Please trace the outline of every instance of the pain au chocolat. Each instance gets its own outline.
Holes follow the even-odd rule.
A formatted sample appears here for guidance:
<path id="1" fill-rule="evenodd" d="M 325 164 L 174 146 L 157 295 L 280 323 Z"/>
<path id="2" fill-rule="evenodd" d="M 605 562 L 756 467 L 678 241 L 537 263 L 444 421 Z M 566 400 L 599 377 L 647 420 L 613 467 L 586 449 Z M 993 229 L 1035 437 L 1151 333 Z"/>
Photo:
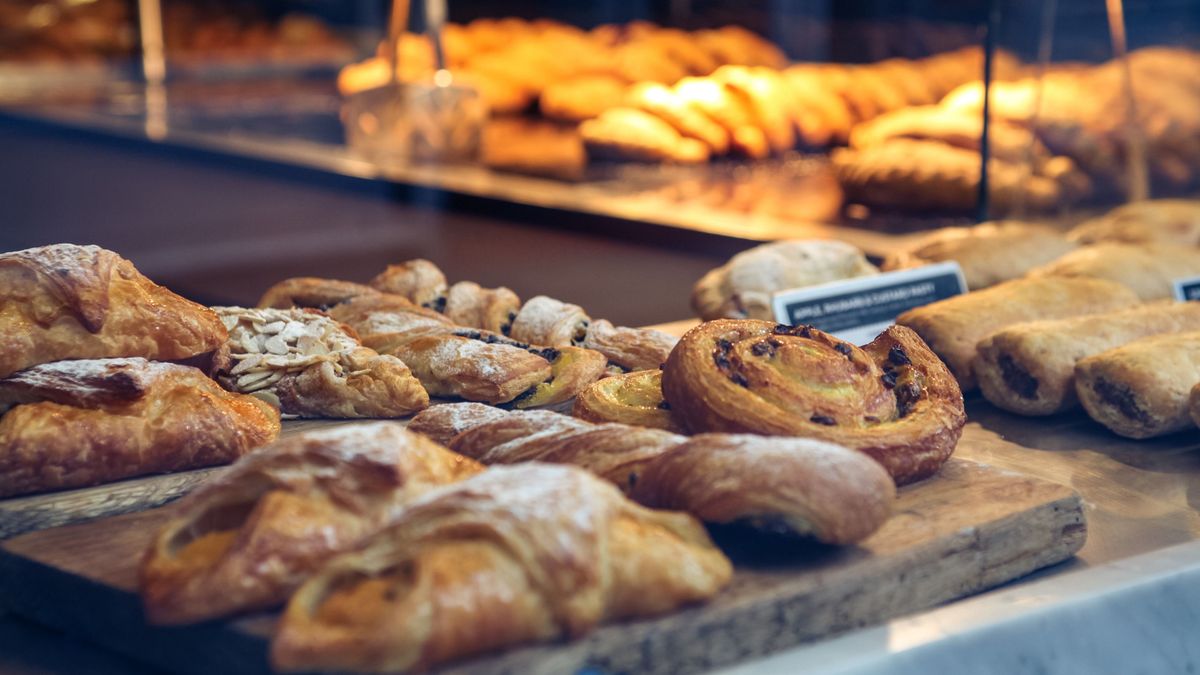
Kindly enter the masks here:
<path id="1" fill-rule="evenodd" d="M 68 359 L 139 357 L 158 360 L 182 360 L 215 350 L 226 340 L 226 331 L 215 314 L 204 307 L 183 298 L 145 278 L 129 261 L 111 251 L 95 246 L 58 244 L 0 254 L 0 378 L 37 364 Z"/>
<path id="2" fill-rule="evenodd" d="M 684 336 L 665 364 L 662 379 L 663 393 L 675 417 L 692 433 L 711 431 L 809 437 L 834 442 L 866 453 L 882 464 L 900 485 L 934 474 L 955 449 L 965 421 L 961 390 L 950 371 L 913 330 L 893 325 L 862 349 L 808 326 L 793 327 L 752 320 L 720 320 L 699 325 Z"/>

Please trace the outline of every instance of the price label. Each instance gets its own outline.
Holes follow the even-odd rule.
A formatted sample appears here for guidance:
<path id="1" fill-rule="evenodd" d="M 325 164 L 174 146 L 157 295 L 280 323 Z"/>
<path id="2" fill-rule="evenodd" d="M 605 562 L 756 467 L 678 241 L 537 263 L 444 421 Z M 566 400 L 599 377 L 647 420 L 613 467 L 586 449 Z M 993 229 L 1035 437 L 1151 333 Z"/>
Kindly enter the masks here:
<path id="1" fill-rule="evenodd" d="M 773 296 L 773 311 L 778 322 L 790 325 L 810 325 L 852 343 L 861 345 L 870 341 L 895 321 L 896 317 L 907 310 L 968 292 L 962 272 L 957 262 L 945 262 L 913 269 L 890 272 L 779 292 Z"/>
<path id="2" fill-rule="evenodd" d="M 1200 276 L 1199 276 L 1174 281 L 1174 290 L 1176 299 L 1187 301 L 1200 301 Z"/>

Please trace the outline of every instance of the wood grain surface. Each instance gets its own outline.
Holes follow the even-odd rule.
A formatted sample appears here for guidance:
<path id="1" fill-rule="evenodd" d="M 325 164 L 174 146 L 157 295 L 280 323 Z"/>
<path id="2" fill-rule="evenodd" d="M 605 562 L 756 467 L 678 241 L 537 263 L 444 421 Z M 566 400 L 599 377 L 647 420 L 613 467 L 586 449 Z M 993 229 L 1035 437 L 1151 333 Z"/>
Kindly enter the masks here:
<path id="1" fill-rule="evenodd" d="M 1081 501 L 1074 491 L 1055 483 L 955 458 L 935 477 L 900 491 L 894 517 L 875 535 L 858 547 L 838 548 L 766 538 L 732 530 L 714 530 L 714 536 L 735 561 L 735 582 L 711 603 L 665 617 L 605 626 L 583 639 L 569 643 L 526 647 L 450 667 L 450 673 L 558 673 L 591 666 L 610 671 L 637 673 L 698 672 L 930 607 L 999 584 L 1069 557 L 1085 543 L 1086 531 Z M 174 672 L 264 673 L 273 613 L 183 628 L 157 628 L 145 625 L 136 591 L 136 565 L 147 542 L 174 507 L 168 507 L 22 535 L 0 545 L 0 601 L 12 612 Z"/>

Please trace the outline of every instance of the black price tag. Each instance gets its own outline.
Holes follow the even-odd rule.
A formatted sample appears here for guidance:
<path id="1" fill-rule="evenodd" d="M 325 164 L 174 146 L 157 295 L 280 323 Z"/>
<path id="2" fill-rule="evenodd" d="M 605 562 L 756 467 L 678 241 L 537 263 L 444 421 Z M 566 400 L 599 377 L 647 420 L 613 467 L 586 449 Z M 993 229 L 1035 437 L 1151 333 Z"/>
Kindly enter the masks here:
<path id="1" fill-rule="evenodd" d="M 895 321 L 896 317 L 907 310 L 967 292 L 966 284 L 959 265 L 952 261 L 917 268 L 839 281 L 776 293 L 772 299 L 776 321 L 790 325 L 810 325 L 852 343 L 861 345 L 870 341 Z"/>
<path id="2" fill-rule="evenodd" d="M 1175 280 L 1174 283 L 1175 296 L 1178 300 L 1191 301 L 1200 301 L 1200 277 L 1192 277 L 1190 278 Z"/>

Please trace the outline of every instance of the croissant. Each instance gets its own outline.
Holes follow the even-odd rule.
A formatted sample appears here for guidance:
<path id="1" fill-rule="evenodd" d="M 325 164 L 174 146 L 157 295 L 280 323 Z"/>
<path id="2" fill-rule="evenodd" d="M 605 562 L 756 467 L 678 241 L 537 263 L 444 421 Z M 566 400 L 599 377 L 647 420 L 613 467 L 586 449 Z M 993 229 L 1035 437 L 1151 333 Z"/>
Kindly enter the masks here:
<path id="1" fill-rule="evenodd" d="M 587 335 L 590 319 L 581 307 L 544 296 L 537 296 L 525 302 L 512 324 L 511 337 L 532 344 L 552 346 L 569 345 L 579 345 L 583 343 Z"/>
<path id="2" fill-rule="evenodd" d="M 492 469 L 413 503 L 393 524 L 370 539 L 361 550 L 339 556 L 295 593 L 285 612 L 272 645 L 271 664 L 284 671 L 339 670 L 372 671 L 424 670 L 434 665 L 522 643 L 581 636 L 603 621 L 667 613 L 683 605 L 709 599 L 730 581 L 733 568 L 696 521 L 683 514 L 647 510 L 624 499 L 615 488 L 576 468 L 533 464 Z"/>
<path id="3" fill-rule="evenodd" d="M 310 277 L 298 277 L 284 280 L 270 287 L 259 300 L 257 306 L 261 308 L 289 309 L 294 307 L 326 310 L 335 305 L 359 295 L 372 295 L 380 293 L 372 287 L 347 281 Z"/>
<path id="4" fill-rule="evenodd" d="M 181 360 L 216 350 L 227 335 L 218 318 L 209 310 L 179 296 L 147 279 L 127 260 L 113 252 L 94 246 L 59 244 L 0 254 L 0 378 L 31 366 L 58 360 L 115 357 L 141 357 L 160 360 Z"/>
<path id="5" fill-rule="evenodd" d="M 665 361 L 679 339 L 655 329 L 618 327 L 606 320 L 601 319 L 591 322 L 581 346 L 601 353 L 613 364 L 627 370 L 637 370 L 656 369 Z"/>
<path id="6" fill-rule="evenodd" d="M 930 476 L 951 456 L 966 422 L 961 391 L 947 368 L 912 330 L 893 325 L 862 349 L 807 326 L 792 327 L 751 320 L 720 320 L 702 324 L 685 334 L 663 369 L 662 388 L 673 414 L 690 432 L 717 431 L 812 437 L 836 443 L 865 452 L 881 463 L 900 485 Z"/>
<path id="7" fill-rule="evenodd" d="M 660 429 L 681 433 L 683 429 L 670 413 L 670 407 L 663 398 L 661 384 L 661 369 L 639 371 L 607 377 L 597 381 L 577 396 L 571 413 L 578 418 L 598 423 L 613 422 Z"/>
<path id="8" fill-rule="evenodd" d="M 635 500 L 649 506 L 684 510 L 711 522 L 743 524 L 775 533 L 810 535 L 825 543 L 844 544 L 861 540 L 877 529 L 888 517 L 895 490 L 892 479 L 881 466 L 862 453 L 821 441 L 726 434 L 703 434 L 690 438 L 660 430 L 617 424 L 596 424 L 546 411 L 481 414 L 467 403 L 432 408 L 414 417 L 410 430 L 446 438 L 451 449 L 490 465 L 535 461 L 578 465 L 613 483 Z"/>
<path id="9" fill-rule="evenodd" d="M 380 422 L 296 434 L 245 458 L 218 479 L 203 486 L 181 502 L 175 516 L 157 533 L 140 566 L 140 589 L 150 622 L 162 624 L 191 623 L 282 604 L 299 584 L 336 553 L 347 550 L 376 531 L 418 497 L 434 488 L 461 480 L 482 470 L 481 466 L 395 424 Z"/>
<path id="10" fill-rule="evenodd" d="M 250 309 L 218 306 L 216 310 L 231 337 L 214 360 L 213 376 L 228 390 L 254 395 L 273 404 L 286 414 L 304 417 L 401 417 L 424 408 L 430 403 L 428 395 L 406 365 L 400 360 L 365 347 L 343 326 L 315 310 Z"/>
<path id="11" fill-rule="evenodd" d="M 483 329 L 508 335 L 521 305 L 519 297 L 510 289 L 503 287 L 492 289 L 483 288 L 474 282 L 462 281 L 451 286 L 447 292 L 444 313 L 450 320 L 459 325 Z"/>
<path id="12" fill-rule="evenodd" d="M 0 497 L 50 490 L 90 486 L 145 474 L 170 472 L 228 463 L 275 438 L 280 430 L 279 413 L 267 403 L 248 396 L 226 392 L 195 368 L 135 358 L 59 361 L 32 367 L 0 380 L 0 411 L 9 410 L 0 417 Z"/>
<path id="13" fill-rule="evenodd" d="M 447 289 L 446 277 L 434 263 L 423 259 L 415 259 L 400 264 L 390 265 L 381 273 L 371 280 L 369 285 L 379 291 L 399 295 L 419 305 L 439 309 L 443 308 Z"/>

